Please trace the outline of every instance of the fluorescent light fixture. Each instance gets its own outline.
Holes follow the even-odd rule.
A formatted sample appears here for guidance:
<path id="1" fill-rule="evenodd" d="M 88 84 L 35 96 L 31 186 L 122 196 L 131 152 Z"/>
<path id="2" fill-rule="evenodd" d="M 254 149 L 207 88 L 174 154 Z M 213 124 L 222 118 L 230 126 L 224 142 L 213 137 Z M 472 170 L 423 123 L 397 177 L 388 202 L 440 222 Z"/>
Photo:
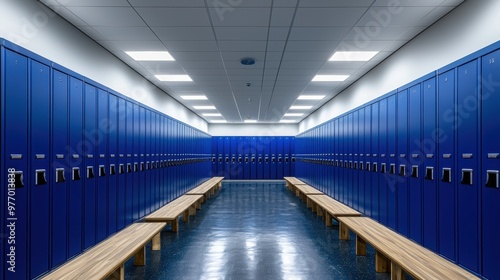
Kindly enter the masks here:
<path id="1" fill-rule="evenodd" d="M 129 51 L 125 53 L 127 54 L 135 60 L 138 61 L 175 61 L 175 59 L 171 56 L 169 52 L 163 51 Z"/>
<path id="2" fill-rule="evenodd" d="M 347 51 L 343 52 L 335 52 L 331 58 L 330 57 L 329 61 L 367 61 L 371 60 L 374 56 L 378 54 L 378 51 Z"/>
<path id="3" fill-rule="evenodd" d="M 221 117 L 223 116 L 219 113 L 204 113 L 201 115 L 205 116 L 210 117 Z"/>
<path id="4" fill-rule="evenodd" d="M 245 123 L 257 123 L 257 120 L 244 120 Z"/>
<path id="5" fill-rule="evenodd" d="M 187 100 L 207 100 L 208 98 L 206 96 L 202 95 L 191 95 L 193 96 L 187 95 L 189 96 L 181 96 L 182 99 Z"/>
<path id="6" fill-rule="evenodd" d="M 298 97 L 298 100 L 320 100 L 324 98 L 326 96 L 322 95 L 302 95 Z"/>
<path id="7" fill-rule="evenodd" d="M 284 117 L 299 117 L 305 115 L 302 113 L 286 113 L 285 112 Z"/>
<path id="8" fill-rule="evenodd" d="M 209 122 L 214 123 L 227 123 L 227 121 L 225 120 L 212 120 Z"/>
<path id="9" fill-rule="evenodd" d="M 296 123 L 296 120 L 289 120 L 283 119 L 278 122 L 282 123 Z"/>
<path id="10" fill-rule="evenodd" d="M 312 108 L 314 106 L 292 106 L 291 105 L 290 110 L 307 110 Z"/>
<path id="11" fill-rule="evenodd" d="M 201 110 L 214 110 L 217 108 L 214 106 L 193 106 L 194 109 Z"/>
<path id="12" fill-rule="evenodd" d="M 348 75 L 317 75 L 312 79 L 313 83 L 314 81 L 323 82 L 339 82 L 344 81 L 350 76 Z"/>
<path id="13" fill-rule="evenodd" d="M 192 81 L 192 79 L 187 75 L 155 75 L 155 77 L 162 81 L 178 82 L 187 81 Z"/>

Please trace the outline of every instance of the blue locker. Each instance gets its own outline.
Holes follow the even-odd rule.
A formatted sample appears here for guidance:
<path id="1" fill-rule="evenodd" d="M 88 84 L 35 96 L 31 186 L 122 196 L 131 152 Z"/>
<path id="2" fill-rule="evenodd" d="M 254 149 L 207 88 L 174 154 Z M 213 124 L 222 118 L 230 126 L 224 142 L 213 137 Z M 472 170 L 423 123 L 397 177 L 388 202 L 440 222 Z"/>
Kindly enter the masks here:
<path id="1" fill-rule="evenodd" d="M 436 111 L 436 79 L 432 78 L 423 83 L 423 108 L 422 112 L 423 116 L 422 123 L 423 121 L 422 141 L 420 149 L 424 154 L 424 163 L 422 167 L 425 168 L 421 173 L 423 177 L 423 203 L 426 207 L 423 207 L 423 245 L 433 251 L 437 252 L 437 232 L 438 226 L 437 215 L 437 183 L 438 169 L 437 171 L 438 141 Z"/>
<path id="2" fill-rule="evenodd" d="M 95 145 L 96 141 L 95 136 L 89 132 L 96 132 L 96 114 L 97 116 L 96 100 L 97 96 L 95 87 L 86 83 L 84 86 L 84 126 L 86 132 L 84 136 L 84 165 L 85 167 L 84 176 L 84 249 L 88 248 L 96 244 L 96 181 L 95 179 L 97 175 L 95 169 L 96 157 L 96 149 Z"/>
<path id="3" fill-rule="evenodd" d="M 263 162 L 264 160 L 263 173 L 263 179 L 271 179 L 271 162 L 270 164 L 271 158 L 271 142 L 269 137 L 264 137 L 260 139 L 262 139 L 262 143 L 264 147 L 264 157 Z"/>
<path id="4" fill-rule="evenodd" d="M 388 131 L 387 137 L 388 157 L 388 167 L 387 165 L 388 174 L 386 177 L 388 192 L 387 201 L 388 221 L 387 225 L 394 230 L 396 230 L 397 218 L 397 192 L 396 188 L 398 176 L 396 173 L 397 172 L 396 163 L 396 141 L 397 137 L 396 133 L 397 131 L 396 122 L 397 118 L 396 111 L 396 95 L 392 95 L 388 97 L 387 106 L 387 115 L 388 125 L 387 123 Z"/>
<path id="5" fill-rule="evenodd" d="M 244 174 L 243 179 L 247 179 L 247 180 L 251 179 L 251 157 L 252 155 L 251 150 L 252 152 L 251 145 L 251 137 L 245 137 L 244 154 Z"/>
<path id="6" fill-rule="evenodd" d="M 229 137 L 224 137 L 224 142 L 223 146 L 224 152 L 224 172 L 222 176 L 223 176 L 227 179 L 231 179 L 231 175 L 230 171 L 231 165 L 231 138 Z"/>
<path id="7" fill-rule="evenodd" d="M 235 167 L 234 170 L 235 174 L 234 175 L 236 179 L 244 179 L 244 152 L 245 138 L 243 137 L 233 137 L 236 141 L 236 146 L 233 148 L 236 159 Z"/>
<path id="8" fill-rule="evenodd" d="M 270 174 L 270 179 L 277 179 L 277 150 L 278 142 L 277 137 L 270 137 L 270 152 L 271 162 L 270 169 L 271 167 Z"/>
<path id="9" fill-rule="evenodd" d="M 283 174 L 284 177 L 288 177 L 291 176 L 291 157 L 290 138 L 292 137 L 284 137 L 283 142 L 283 149 L 284 153 L 283 155 L 284 159 Z"/>
<path id="10" fill-rule="evenodd" d="M 380 154 L 379 151 L 379 125 L 380 121 L 379 116 L 379 103 L 377 102 L 371 105 L 372 116 L 371 119 L 371 170 L 366 171 L 371 173 L 371 178 L 370 182 L 371 190 L 371 215 L 374 220 L 380 221 L 379 202 L 379 160 L 378 162 Z"/>
<path id="11" fill-rule="evenodd" d="M 290 142 L 290 150 L 291 158 L 290 175 L 292 176 L 296 176 L 295 171 L 296 173 L 296 169 L 295 167 L 297 163 L 296 164 L 296 159 L 295 148 L 297 144 L 295 140 L 295 137 L 291 137 Z"/>
<path id="12" fill-rule="evenodd" d="M 397 138 L 398 160 L 397 173 L 398 177 L 397 188 L 397 231 L 405 236 L 409 236 L 409 206 L 408 199 L 409 201 L 408 192 L 409 194 L 408 185 L 408 159 L 407 161 L 408 153 L 408 89 L 404 89 L 397 92 Z"/>
<path id="13" fill-rule="evenodd" d="M 172 165 L 171 167 L 173 155 L 173 142 L 172 137 L 173 133 L 172 128 L 173 127 L 172 123 L 172 119 L 168 118 L 167 119 L 167 134 L 166 138 L 167 146 L 167 175 L 166 190 L 167 194 L 166 197 L 166 201 L 167 203 L 173 200 L 174 194 L 174 186 L 172 178 L 173 178 L 172 169 Z M 220 173 L 220 169 L 218 169 L 219 171 Z"/>
<path id="14" fill-rule="evenodd" d="M 346 193 L 346 204 L 352 207 L 354 200 L 357 200 L 358 198 L 354 196 L 354 188 L 358 188 L 359 192 L 359 187 L 353 184 L 353 166 L 354 162 L 353 156 L 354 152 L 353 139 L 353 114 L 351 113 L 347 115 L 346 124 L 346 146 L 347 150 L 346 155 L 346 162 L 347 162 L 345 170 L 346 170 L 346 180 L 344 181 Z"/>
<path id="15" fill-rule="evenodd" d="M 276 137 L 277 143 L 276 150 L 277 148 L 277 170 L 276 179 L 283 179 L 284 173 L 284 138 L 282 137 Z"/>
<path id="16" fill-rule="evenodd" d="M 440 74 L 438 80 L 438 126 L 440 131 L 439 152 L 439 175 L 440 180 L 438 190 L 439 194 L 438 199 L 439 249 L 439 253 L 451 260 L 456 261 L 456 217 L 455 213 L 456 207 L 455 203 L 456 199 L 455 182 L 452 175 L 456 172 L 455 168 L 455 159 L 454 155 L 455 139 L 454 119 L 455 113 L 454 106 L 450 106 L 455 103 L 455 71 L 454 69 L 447 72 Z"/>
<path id="17" fill-rule="evenodd" d="M 127 120 L 126 121 L 126 133 L 127 137 L 126 142 L 126 151 L 125 155 L 127 163 L 125 169 L 125 177 L 127 181 L 125 192 L 126 200 L 125 207 L 126 205 L 125 226 L 126 226 L 132 223 L 138 218 L 138 198 L 139 198 L 137 190 L 138 182 L 138 177 L 137 172 L 139 168 L 139 158 L 136 152 L 138 147 L 138 142 L 139 134 L 137 133 L 137 129 L 139 117 L 139 109 L 138 105 L 128 101 L 126 101 Z"/>
<path id="18" fill-rule="evenodd" d="M 345 150 L 344 143 L 346 142 L 345 137 L 345 121 L 344 123 L 345 118 L 340 116 L 339 121 L 339 129 L 338 127 L 339 135 L 339 164 L 338 177 L 339 179 L 337 191 L 338 195 L 338 200 L 341 202 L 345 202 L 345 191 L 344 193 L 345 187 L 345 177 L 346 179 L 344 172 L 344 159 L 345 161 L 344 154 Z M 360 185 L 360 191 L 361 189 L 361 183 Z"/>
<path id="19" fill-rule="evenodd" d="M 83 210 L 84 193 L 82 176 L 84 168 L 82 151 L 80 146 L 83 140 L 83 82 L 79 79 L 71 77 L 69 87 L 69 151 L 68 160 L 70 167 L 67 180 L 71 182 L 69 189 L 68 211 L 69 213 L 68 223 L 69 227 L 68 238 L 69 245 L 68 252 L 69 259 L 82 251 L 83 233 Z"/>
<path id="20" fill-rule="evenodd" d="M 423 218 L 422 177 L 422 155 L 420 150 L 422 122 L 421 114 L 422 110 L 421 101 L 421 85 L 417 84 L 409 89 L 409 125 L 408 129 L 409 139 L 409 149 L 408 162 L 409 162 L 407 171 L 409 176 L 409 237 L 421 245 L 423 242 L 423 232 L 422 228 Z"/>
<path id="21" fill-rule="evenodd" d="M 151 111 L 145 108 L 145 119 L 144 123 L 146 127 L 145 129 L 144 144 L 144 172 L 143 170 L 144 178 L 144 185 L 138 187 L 144 189 L 144 200 L 141 201 L 142 205 L 141 210 L 139 217 L 141 218 L 150 213 L 151 211 L 151 201 L 152 179 L 152 174 L 150 166 L 151 162 L 152 142 L 152 129 L 153 123 L 151 115 Z"/>
<path id="22" fill-rule="evenodd" d="M 500 132 L 498 129 L 498 120 L 500 117 L 500 110 L 497 108 L 500 103 L 500 49 L 487 55 L 482 58 L 482 82 L 481 86 L 482 114 L 481 121 L 482 129 L 481 136 L 482 142 L 481 160 L 482 158 L 481 187 L 482 198 L 481 202 L 482 216 L 482 256 L 483 264 L 482 271 L 484 276 L 490 279 L 500 279 L 500 270 L 498 267 L 498 249 L 500 246 L 498 236 L 500 236 L 500 223 L 491 221 L 498 221 L 498 213 L 500 213 L 500 193 L 499 182 L 500 160 L 498 156 L 500 152 L 500 148 L 498 142 L 500 138 Z"/>
<path id="23" fill-rule="evenodd" d="M 372 193 L 371 170 L 371 147 L 372 149 L 371 140 L 371 107 L 367 105 L 364 109 L 365 113 L 364 129 L 364 166 L 363 171 L 361 176 L 364 178 L 364 213 L 368 216 L 372 216 L 371 208 L 372 206 Z"/>
<path id="24" fill-rule="evenodd" d="M 213 139 L 216 139 L 217 145 L 217 176 L 224 176 L 224 137 L 217 137 Z"/>
<path id="25" fill-rule="evenodd" d="M 126 207 L 126 196 L 127 184 L 131 184 L 127 181 L 126 177 L 127 167 L 127 160 L 126 156 L 127 150 L 127 121 L 133 116 L 133 112 L 127 111 L 126 102 L 123 98 L 118 98 L 118 152 L 118 162 L 117 201 L 117 230 L 121 230 L 125 227 Z"/>
<path id="26" fill-rule="evenodd" d="M 211 147 L 212 160 L 211 158 L 212 166 L 212 177 L 218 176 L 218 153 L 217 149 L 218 145 L 218 139 L 217 137 L 213 137 L 211 140 Z"/>
<path id="27" fill-rule="evenodd" d="M 117 230 L 117 205 L 118 189 L 117 178 L 118 176 L 117 167 L 118 159 L 117 161 L 118 143 L 118 99 L 115 95 L 109 94 L 109 113 L 108 136 L 109 137 L 108 144 L 108 149 L 109 155 L 107 168 L 109 173 L 108 182 L 108 199 L 107 203 L 108 209 L 107 208 L 108 218 L 108 235 L 115 233 Z"/>
<path id="28" fill-rule="evenodd" d="M 229 152 L 230 156 L 230 170 L 229 168 L 230 174 L 230 178 L 233 179 L 237 179 L 238 171 L 237 156 L 238 158 L 238 146 L 237 148 L 238 138 L 236 137 L 230 137 L 230 148 Z"/>
<path id="29" fill-rule="evenodd" d="M 264 177 L 264 165 L 265 159 L 264 150 L 263 137 L 259 137 L 256 139 L 256 143 L 257 163 L 257 179 L 263 179 Z"/>
<path id="30" fill-rule="evenodd" d="M 107 199 L 108 184 L 107 177 L 109 176 L 107 168 L 108 164 L 107 162 L 108 152 L 108 128 L 107 124 L 109 104 L 108 97 L 108 93 L 102 89 L 97 88 L 98 102 L 98 115 L 97 122 L 98 128 L 96 137 L 97 157 L 97 200 L 96 199 L 97 205 L 97 242 L 104 240 L 107 236 L 107 226 L 108 220 L 107 208 L 108 197 Z"/>
<path id="31" fill-rule="evenodd" d="M 351 177 L 353 192 L 353 198 L 352 207 L 355 209 L 359 209 L 360 205 L 359 180 L 359 172 L 358 167 L 360 159 L 359 152 L 359 133 L 360 135 L 359 126 L 359 110 L 352 112 L 353 119 L 352 117 L 352 135 L 351 139 L 353 156 L 352 159 L 352 168 L 351 166 L 353 176 Z"/>
<path id="32" fill-rule="evenodd" d="M 457 68 L 457 114 L 456 118 L 457 134 L 457 171 L 454 178 L 457 183 L 457 227 L 458 231 L 457 240 L 458 263 L 477 273 L 481 273 L 481 258 L 480 207 L 480 188 L 478 172 L 478 149 L 479 141 L 478 137 L 479 131 L 478 94 L 479 90 L 478 85 L 478 60 L 475 60 Z"/>
<path id="33" fill-rule="evenodd" d="M 379 146 L 379 155 L 378 170 L 379 174 L 378 178 L 379 186 L 379 220 L 381 224 L 387 225 L 388 221 L 387 205 L 387 201 L 388 187 L 386 178 L 387 174 L 387 155 L 387 103 L 387 99 L 385 98 L 379 101 Z"/>
<path id="34" fill-rule="evenodd" d="M 334 150 L 335 156 L 334 169 L 334 173 L 333 181 L 334 179 L 333 192 L 333 198 L 337 200 L 340 200 L 340 196 L 339 192 L 341 181 L 340 175 L 341 173 L 339 163 L 340 155 L 339 157 L 340 149 L 340 144 L 341 142 L 340 137 L 340 133 L 339 129 L 340 125 L 339 123 L 339 119 L 335 119 L 334 122 L 334 146 L 335 144 Z M 358 184 L 358 190 L 359 188 L 359 182 Z M 358 203 L 359 205 L 359 201 L 358 199 Z"/>
<path id="35" fill-rule="evenodd" d="M 7 233 L 10 223 L 15 223 L 16 240 L 15 263 L 16 275 L 19 279 L 27 278 L 28 266 L 27 245 L 28 237 L 27 224 L 28 197 L 29 183 L 27 155 L 28 147 L 28 58 L 9 50 L 3 49 L 3 69 L 2 78 L 3 82 L 2 95 L 2 128 L 5 128 L 2 132 L 2 145 L 5 151 L 3 164 L 7 168 L 3 168 L 2 197 L 3 197 L 2 208 L 6 208 L 10 204 L 15 203 L 15 213 L 11 216 L 11 212 L 5 209 L 5 221 L 2 216 L 2 219 L 5 223 L 5 228 L 1 231 Z M 5 247 L 2 255 L 6 260 L 10 259 L 10 247 L 7 241 L 1 240 Z M 8 186 L 4 189 L 4 182 L 13 177 L 8 174 L 13 174 L 15 181 L 14 186 Z M 13 274 L 6 269 L 3 273 L 6 277 Z M 15 188 L 14 194 L 10 195 L 6 188 L 10 189 Z M 11 267 L 6 263 L 2 263 L 2 267 Z M 9 170 L 16 173 L 8 173 Z M 17 218 L 17 221 L 12 219 Z"/>
<path id="36" fill-rule="evenodd" d="M 251 170 L 251 174 L 250 179 L 252 179 L 253 180 L 258 178 L 257 175 L 258 177 L 257 167 L 259 166 L 258 161 L 258 154 L 259 156 L 257 149 L 257 138 L 255 137 L 251 137 L 250 142 Z"/>
<path id="37" fill-rule="evenodd" d="M 31 60 L 31 78 L 30 83 L 31 109 L 31 154 L 36 156 L 31 157 L 30 191 L 30 227 L 37 231 L 31 230 L 30 247 L 29 251 L 31 272 L 29 278 L 33 278 L 49 270 L 50 250 L 50 212 L 49 208 L 50 194 L 50 178 L 47 173 L 50 169 L 50 164 L 48 153 L 50 146 L 50 128 L 50 70 L 48 66 Z"/>
<path id="38" fill-rule="evenodd" d="M 134 150 L 137 151 L 139 158 L 139 166 L 137 174 L 138 179 L 134 185 L 134 193 L 138 199 L 136 202 L 136 207 L 134 207 L 134 220 L 141 218 L 145 215 L 146 207 L 146 193 L 147 177 L 150 177 L 146 174 L 146 163 L 147 159 L 146 156 L 148 147 L 147 134 L 149 130 L 147 127 L 149 126 L 147 120 L 147 113 L 146 108 L 140 107 L 138 108 L 139 114 L 139 118 L 134 121 L 138 124 L 134 124 L 134 131 L 138 131 L 136 130 L 139 129 L 138 137 L 134 137 Z"/>
<path id="39" fill-rule="evenodd" d="M 52 267 L 59 265 L 67 260 L 67 240 L 68 225 L 67 223 L 68 213 L 67 196 L 68 192 L 69 168 L 66 163 L 68 140 L 68 76 L 60 71 L 53 70 L 52 123 L 52 171 L 51 169 L 53 183 L 51 196 L 52 200 L 52 214 L 51 212 L 52 221 L 57 221 L 52 224 L 52 238 L 51 242 L 52 252 Z"/>

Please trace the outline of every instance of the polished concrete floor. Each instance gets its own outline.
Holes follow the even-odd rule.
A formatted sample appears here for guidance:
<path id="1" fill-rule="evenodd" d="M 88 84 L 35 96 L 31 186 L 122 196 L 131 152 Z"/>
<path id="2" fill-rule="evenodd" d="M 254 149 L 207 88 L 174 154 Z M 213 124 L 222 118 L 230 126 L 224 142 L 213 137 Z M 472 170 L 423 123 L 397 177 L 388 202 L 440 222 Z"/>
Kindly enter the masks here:
<path id="1" fill-rule="evenodd" d="M 257 280 L 278 279 L 390 279 L 389 275 L 375 272 L 375 251 L 369 246 L 367 256 L 359 257 L 355 256 L 355 243 L 352 233 L 350 241 L 339 241 L 338 236 L 338 226 L 328 227 L 285 187 L 284 181 L 234 181 L 224 182 L 221 192 L 205 203 L 188 224 L 180 223 L 179 233 L 162 232 L 162 251 L 151 251 L 148 244 L 146 267 L 134 267 L 131 259 L 125 266 L 125 279 L 236 279 L 240 280 L 253 279 Z"/>

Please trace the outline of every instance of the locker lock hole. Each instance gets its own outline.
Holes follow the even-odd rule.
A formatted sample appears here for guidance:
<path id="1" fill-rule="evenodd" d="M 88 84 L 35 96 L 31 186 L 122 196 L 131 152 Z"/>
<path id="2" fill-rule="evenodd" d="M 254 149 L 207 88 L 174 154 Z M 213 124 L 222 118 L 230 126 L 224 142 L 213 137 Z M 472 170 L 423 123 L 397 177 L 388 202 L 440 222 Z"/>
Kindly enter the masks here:
<path id="1" fill-rule="evenodd" d="M 46 170 L 45 169 L 35 170 L 36 175 L 35 180 L 35 185 L 43 185 L 47 184 L 46 174 Z"/>
<path id="2" fill-rule="evenodd" d="M 56 181 L 57 183 L 64 182 L 65 182 L 65 179 L 64 168 L 57 168 L 56 171 Z"/>
<path id="3" fill-rule="evenodd" d="M 91 166 L 87 167 L 87 178 L 93 178 L 95 177 L 94 174 L 93 168 L 94 167 Z"/>
<path id="4" fill-rule="evenodd" d="M 462 169 L 462 173 L 461 184 L 466 185 L 472 185 L 473 183 L 473 170 L 471 169 Z"/>
<path id="5" fill-rule="evenodd" d="M 487 172 L 486 187 L 493 188 L 499 188 L 499 171 L 497 170 L 488 170 Z"/>
<path id="6" fill-rule="evenodd" d="M 386 163 L 382 163 L 381 166 L 381 173 L 384 173 L 385 175 L 386 171 Z"/>
<path id="7" fill-rule="evenodd" d="M 399 170 L 399 175 L 402 176 L 406 176 L 406 166 L 404 165 L 400 165 Z"/>
<path id="8" fill-rule="evenodd" d="M 99 168 L 99 176 L 101 177 L 106 175 L 105 171 L 105 167 L 104 165 L 100 165 Z"/>
<path id="9" fill-rule="evenodd" d="M 81 179 L 80 170 L 81 169 L 77 167 L 73 167 L 75 168 L 72 168 L 72 179 L 73 181 L 77 181 Z"/>
<path id="10" fill-rule="evenodd" d="M 449 168 L 443 168 L 442 172 L 442 176 L 441 180 L 442 182 L 446 182 L 450 183 L 452 182 L 451 177 L 451 169 Z"/>
<path id="11" fill-rule="evenodd" d="M 110 173 L 111 175 L 115 175 L 116 173 L 116 169 L 114 164 L 111 164 L 110 167 Z"/>
<path id="12" fill-rule="evenodd" d="M 416 178 L 420 177 L 418 175 L 418 166 L 412 166 L 412 171 L 411 176 L 412 178 Z"/>
<path id="13" fill-rule="evenodd" d="M 426 172 L 425 179 L 428 180 L 434 180 L 434 168 L 432 167 L 426 167 Z"/>
<path id="14" fill-rule="evenodd" d="M 14 175 L 15 183 L 14 181 L 15 188 L 23 188 L 24 186 L 24 180 L 23 171 L 16 171 L 15 170 Z"/>

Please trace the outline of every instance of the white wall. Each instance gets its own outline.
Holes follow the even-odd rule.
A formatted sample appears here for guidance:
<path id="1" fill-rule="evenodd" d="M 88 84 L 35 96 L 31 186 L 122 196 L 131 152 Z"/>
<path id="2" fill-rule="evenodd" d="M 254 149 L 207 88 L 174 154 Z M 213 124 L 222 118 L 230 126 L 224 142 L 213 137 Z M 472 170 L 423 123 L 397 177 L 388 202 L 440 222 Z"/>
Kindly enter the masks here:
<path id="1" fill-rule="evenodd" d="M 96 81 L 116 91 L 192 126 L 206 132 L 208 128 L 207 122 L 202 119 L 152 84 L 80 31 L 39 2 L 34 0 L 0 0 L 0 36 L 42 56 Z"/>
<path id="2" fill-rule="evenodd" d="M 412 81 L 493 43 L 500 40 L 500 0 L 468 0 L 415 38 L 355 83 L 327 103 L 300 123 L 298 129 L 302 132 L 370 101 Z"/>
<path id="3" fill-rule="evenodd" d="M 295 136 L 298 132 L 298 124 L 209 124 L 208 133 L 214 136 Z"/>

